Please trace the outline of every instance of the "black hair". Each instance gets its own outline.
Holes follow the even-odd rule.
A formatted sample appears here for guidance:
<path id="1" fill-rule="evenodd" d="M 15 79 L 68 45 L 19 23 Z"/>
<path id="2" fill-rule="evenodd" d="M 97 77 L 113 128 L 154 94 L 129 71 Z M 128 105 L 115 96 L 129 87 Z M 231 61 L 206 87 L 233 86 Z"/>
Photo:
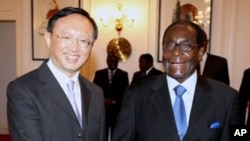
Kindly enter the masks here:
<path id="1" fill-rule="evenodd" d="M 147 62 L 153 62 L 153 58 L 151 54 L 148 53 L 144 54 L 143 54 L 139 57 L 144 59 L 147 60 Z"/>
<path id="2" fill-rule="evenodd" d="M 166 34 L 171 28 L 177 25 L 184 25 L 189 26 L 195 30 L 196 34 L 196 42 L 198 45 L 198 47 L 202 47 L 204 43 L 205 40 L 206 42 L 207 38 L 208 37 L 204 36 L 205 31 L 204 33 L 204 31 L 200 26 L 196 24 L 191 21 L 187 20 L 181 20 L 177 21 L 173 23 L 168 26 L 164 33 L 163 38 L 162 44 L 163 44 Z"/>
<path id="3" fill-rule="evenodd" d="M 97 25 L 94 20 L 89 14 L 87 11 L 81 8 L 75 7 L 66 7 L 62 9 L 56 13 L 49 19 L 47 29 L 48 32 L 53 32 L 53 29 L 55 24 L 57 20 L 63 17 L 73 14 L 77 14 L 81 15 L 85 17 L 92 23 L 94 30 L 94 40 L 96 40 L 98 36 L 98 29 Z"/>

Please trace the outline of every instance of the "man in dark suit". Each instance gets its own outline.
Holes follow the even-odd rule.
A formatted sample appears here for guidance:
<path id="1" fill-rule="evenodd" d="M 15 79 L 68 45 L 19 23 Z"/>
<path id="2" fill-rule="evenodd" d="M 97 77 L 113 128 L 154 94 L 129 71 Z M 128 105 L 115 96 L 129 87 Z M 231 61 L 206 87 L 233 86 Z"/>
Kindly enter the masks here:
<path id="1" fill-rule="evenodd" d="M 204 41 L 202 34 L 202 29 L 194 23 L 185 20 L 172 23 L 164 32 L 162 47 L 163 51 L 163 64 L 167 75 L 160 75 L 147 80 L 140 84 L 131 86 L 125 94 L 122 106 L 113 135 L 113 141 L 151 141 L 155 140 L 160 141 L 178 141 L 182 140 L 191 141 L 229 141 L 230 133 L 230 125 L 234 124 L 238 124 L 238 99 L 237 91 L 223 84 L 212 79 L 197 75 L 196 68 L 205 50 Z"/>
<path id="2" fill-rule="evenodd" d="M 39 68 L 20 77 L 13 81 L 8 85 L 7 92 L 8 102 L 7 107 L 9 128 L 12 141 L 105 141 L 105 117 L 103 91 L 97 86 L 79 74 L 79 70 L 88 59 L 90 55 L 94 42 L 97 38 L 98 32 L 97 26 L 95 22 L 86 11 L 80 8 L 69 7 L 65 7 L 57 13 L 52 16 L 48 23 L 47 30 L 45 34 L 45 39 L 49 49 L 50 54 L 50 58 L 44 62 Z"/>
<path id="3" fill-rule="evenodd" d="M 250 68 L 249 68 L 244 71 L 240 87 L 239 91 L 240 103 L 240 121 L 242 125 L 244 125 L 242 124 L 249 125 L 250 127 L 250 85 L 249 87 L 250 81 Z"/>
<path id="4" fill-rule="evenodd" d="M 203 75 L 211 78 L 222 82 L 228 85 L 230 85 L 229 73 L 228 68 L 228 64 L 226 58 L 225 58 L 208 53 L 206 53 L 203 58 L 206 57 L 205 62 L 204 70 L 202 74 Z"/>
<path id="5" fill-rule="evenodd" d="M 109 131 L 110 129 L 111 136 L 115 125 L 116 119 L 120 109 L 122 98 L 124 94 L 125 90 L 128 86 L 129 83 L 128 74 L 127 72 L 118 68 L 118 64 L 119 62 L 118 57 L 111 53 L 107 55 L 107 60 L 106 60 L 108 67 L 100 70 L 96 71 L 95 76 L 93 82 L 98 85 L 103 89 L 104 93 L 105 100 L 106 120 L 106 132 L 108 136 Z"/>
<path id="6" fill-rule="evenodd" d="M 227 59 L 220 56 L 215 55 L 205 52 L 201 61 L 200 62 L 200 74 L 204 75 L 205 76 L 216 80 L 224 83 L 228 85 L 230 85 L 229 73 Z M 207 48 L 208 41 L 206 33 L 204 31 L 205 40 L 205 44 Z"/>
<path id="7" fill-rule="evenodd" d="M 153 76 L 162 74 L 163 72 L 155 68 L 154 69 L 153 62 L 153 58 L 151 54 L 147 53 L 146 54 L 142 54 L 139 58 L 139 65 L 140 71 L 135 72 L 133 76 L 131 84 L 134 84 L 136 82 L 141 81 L 145 79 L 149 78 Z"/>

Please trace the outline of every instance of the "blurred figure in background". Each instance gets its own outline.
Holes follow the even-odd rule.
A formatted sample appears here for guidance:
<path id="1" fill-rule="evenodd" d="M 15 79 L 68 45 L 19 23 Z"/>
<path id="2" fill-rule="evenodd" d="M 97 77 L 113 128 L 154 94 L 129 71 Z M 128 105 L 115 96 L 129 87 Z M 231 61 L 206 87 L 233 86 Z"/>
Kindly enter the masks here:
<path id="1" fill-rule="evenodd" d="M 147 53 L 146 54 L 142 54 L 139 58 L 139 66 L 140 70 L 134 73 L 133 76 L 131 84 L 135 84 L 133 83 L 143 80 L 147 78 L 149 78 L 153 76 L 162 74 L 163 72 L 155 68 L 154 69 L 153 62 L 153 58 L 151 54 Z"/>
<path id="2" fill-rule="evenodd" d="M 239 91 L 240 103 L 240 120 L 241 124 L 248 125 L 250 125 L 250 84 L 249 86 L 250 82 L 250 68 L 249 68 L 245 70 L 243 74 L 242 80 Z"/>
<path id="3" fill-rule="evenodd" d="M 202 59 L 199 64 L 197 70 L 198 68 L 198 73 L 202 75 L 216 80 L 224 83 L 228 85 L 230 85 L 229 72 L 228 68 L 228 64 L 226 58 L 220 57 L 222 56 L 217 56 L 207 52 L 208 51 L 206 51 L 203 56 Z M 204 30 L 203 32 L 205 41 L 204 42 L 207 49 L 208 43 L 208 39 L 206 34 Z"/>
<path id="4" fill-rule="evenodd" d="M 95 74 L 93 82 L 98 85 L 103 89 L 104 93 L 105 102 L 106 120 L 106 125 L 107 137 L 109 137 L 110 133 L 112 134 L 115 125 L 116 119 L 120 109 L 122 98 L 124 94 L 125 90 L 128 86 L 129 84 L 128 73 L 125 71 L 118 68 L 119 59 L 113 54 L 111 53 L 112 54 L 108 54 L 106 59 L 107 65 L 109 67 L 99 70 L 97 70 Z"/>

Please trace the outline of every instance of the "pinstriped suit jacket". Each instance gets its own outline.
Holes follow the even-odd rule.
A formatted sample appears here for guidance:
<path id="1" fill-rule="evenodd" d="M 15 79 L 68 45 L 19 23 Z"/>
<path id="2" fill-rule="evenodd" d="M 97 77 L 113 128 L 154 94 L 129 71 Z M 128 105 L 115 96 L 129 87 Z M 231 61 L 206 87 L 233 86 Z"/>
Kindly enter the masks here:
<path id="1" fill-rule="evenodd" d="M 84 141 L 103 141 L 105 136 L 105 125 L 103 93 L 101 89 L 81 76 L 79 76 L 79 80 L 81 87 L 82 96 L 83 130 L 80 126 L 73 110 L 64 92 L 55 78 L 47 66 L 45 61 L 39 68 L 13 81 L 8 85 L 7 92 L 8 102 L 7 106 L 8 120 L 11 137 L 12 141 Z"/>

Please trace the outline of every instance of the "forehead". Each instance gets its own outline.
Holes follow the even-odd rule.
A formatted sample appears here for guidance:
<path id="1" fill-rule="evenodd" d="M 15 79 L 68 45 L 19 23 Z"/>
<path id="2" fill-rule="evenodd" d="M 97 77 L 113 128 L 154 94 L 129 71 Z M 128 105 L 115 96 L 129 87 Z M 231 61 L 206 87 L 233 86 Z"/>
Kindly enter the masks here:
<path id="1" fill-rule="evenodd" d="M 182 38 L 193 40 L 196 39 L 196 32 L 191 26 L 185 25 L 176 25 L 172 27 L 167 31 L 165 38 L 166 39 L 173 39 L 171 40 Z"/>
<path id="2" fill-rule="evenodd" d="M 94 28 L 93 30 L 93 26 L 90 21 L 90 20 L 83 16 L 79 14 L 72 14 L 61 18 L 56 21 L 54 26 L 54 30 L 71 30 L 73 29 L 78 30 L 83 32 L 87 30 L 85 29 L 91 29 L 93 32 Z"/>

